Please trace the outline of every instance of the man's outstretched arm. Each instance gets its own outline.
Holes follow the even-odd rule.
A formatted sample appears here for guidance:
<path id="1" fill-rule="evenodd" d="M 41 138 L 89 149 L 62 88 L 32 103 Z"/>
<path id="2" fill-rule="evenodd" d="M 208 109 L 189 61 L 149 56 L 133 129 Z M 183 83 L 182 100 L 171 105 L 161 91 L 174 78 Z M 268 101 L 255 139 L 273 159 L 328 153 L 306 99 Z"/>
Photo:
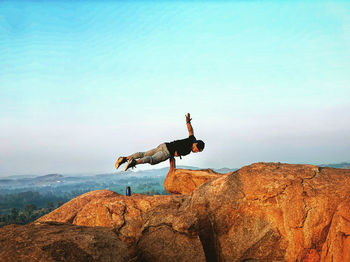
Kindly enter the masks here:
<path id="1" fill-rule="evenodd" d="M 189 136 L 194 135 L 193 126 L 192 128 L 191 121 L 192 119 L 190 118 L 190 114 L 189 112 L 186 116 L 186 123 L 189 134 Z"/>

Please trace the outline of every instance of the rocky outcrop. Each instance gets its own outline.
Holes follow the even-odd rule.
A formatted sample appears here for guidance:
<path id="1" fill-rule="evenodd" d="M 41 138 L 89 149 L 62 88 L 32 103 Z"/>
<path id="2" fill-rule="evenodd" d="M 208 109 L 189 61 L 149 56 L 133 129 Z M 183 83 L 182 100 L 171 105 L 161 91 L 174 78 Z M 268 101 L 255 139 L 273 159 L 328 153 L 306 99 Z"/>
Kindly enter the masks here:
<path id="1" fill-rule="evenodd" d="M 202 171 L 174 170 L 172 183 L 174 188 L 180 183 L 178 188 L 186 187 L 180 175 L 190 178 L 192 174 L 196 180 L 196 172 L 208 175 L 209 179 L 190 193 L 190 189 L 173 191 L 186 195 L 153 196 L 137 195 L 126 197 L 107 190 L 89 192 L 71 201 L 37 221 L 41 223 L 51 223 L 57 221 L 80 226 L 90 226 L 94 229 L 98 226 L 110 228 L 127 247 L 127 260 L 133 261 L 348 261 L 350 252 L 350 170 L 325 168 L 309 165 L 295 165 L 275 163 L 256 163 L 234 172 L 212 178 L 210 171 Z M 198 185 L 194 181 L 191 187 Z"/>
<path id="2" fill-rule="evenodd" d="M 160 195 L 150 196 L 138 194 L 127 197 L 108 190 L 101 190 L 87 193 L 74 199 L 47 215 L 36 221 L 43 222 L 54 221 L 68 223 L 83 226 L 95 226 L 110 227 L 128 247 L 128 257 L 132 260 L 134 259 L 148 261 L 205 261 L 204 254 L 198 234 L 192 228 L 196 219 L 191 213 L 187 213 L 183 208 L 184 196 Z"/>
<path id="3" fill-rule="evenodd" d="M 349 215 L 348 211 L 342 207 L 344 202 L 348 201 L 350 196 L 350 171 L 341 169 L 321 168 L 309 165 L 293 165 L 269 163 L 257 163 L 238 170 L 235 174 L 220 178 L 204 185 L 193 192 L 191 206 L 198 219 L 200 228 L 212 228 L 212 234 L 208 234 L 209 230 L 203 230 L 201 234 L 206 236 L 203 244 L 204 250 L 210 250 L 211 254 L 215 251 L 215 257 L 220 261 L 226 261 L 233 257 L 239 261 L 249 259 L 265 260 L 272 261 L 276 260 L 299 261 L 312 257 L 318 261 L 326 261 L 330 258 L 338 257 L 340 261 L 344 261 L 344 255 L 333 249 L 335 253 L 323 252 L 325 242 L 329 237 L 329 243 L 336 241 L 330 234 L 330 228 L 335 228 L 336 234 L 340 234 L 340 222 L 336 219 L 339 207 L 345 218 Z M 350 247 L 347 238 L 343 237 L 337 245 L 344 246 L 342 253 Z M 347 229 L 345 225 L 342 229 L 345 237 Z"/>
<path id="4" fill-rule="evenodd" d="M 164 186 L 167 191 L 172 194 L 190 194 L 194 189 L 207 182 L 217 178 L 224 175 L 223 174 L 217 173 L 210 169 L 199 170 L 177 169 L 170 169 L 166 177 L 164 182 Z"/>

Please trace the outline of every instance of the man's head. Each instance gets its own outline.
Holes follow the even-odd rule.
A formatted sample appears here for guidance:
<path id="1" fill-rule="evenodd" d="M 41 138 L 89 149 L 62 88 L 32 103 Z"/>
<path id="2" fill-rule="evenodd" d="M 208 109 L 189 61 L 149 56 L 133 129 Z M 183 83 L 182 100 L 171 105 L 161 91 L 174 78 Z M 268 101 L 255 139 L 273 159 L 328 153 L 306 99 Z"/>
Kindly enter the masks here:
<path id="1" fill-rule="evenodd" d="M 198 140 L 192 144 L 192 152 L 199 152 L 203 151 L 204 147 L 205 147 L 205 143 L 201 140 Z"/>

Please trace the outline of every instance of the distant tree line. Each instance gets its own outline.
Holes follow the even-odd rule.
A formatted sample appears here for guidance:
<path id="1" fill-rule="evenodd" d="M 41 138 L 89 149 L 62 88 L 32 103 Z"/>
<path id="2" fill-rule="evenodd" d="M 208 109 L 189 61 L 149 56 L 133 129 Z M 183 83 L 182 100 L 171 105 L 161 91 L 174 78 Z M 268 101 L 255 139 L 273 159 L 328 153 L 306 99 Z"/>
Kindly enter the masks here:
<path id="1" fill-rule="evenodd" d="M 0 227 L 10 224 L 26 224 L 31 222 L 52 211 L 56 208 L 67 202 L 77 196 L 82 194 L 87 191 L 82 191 L 70 192 L 64 192 L 64 194 L 57 194 L 49 192 L 50 193 L 41 194 L 38 192 L 29 191 L 10 194 L 0 195 Z"/>
<path id="2" fill-rule="evenodd" d="M 26 224 L 34 221 L 44 215 L 52 211 L 60 206 L 65 202 L 61 201 L 58 201 L 55 206 L 54 202 L 49 201 L 51 202 L 47 202 L 46 207 L 44 208 L 37 207 L 35 204 L 26 204 L 22 210 L 21 211 L 16 208 L 12 208 L 9 214 L 4 214 L 0 215 L 0 227 L 11 224 Z"/>
<path id="3" fill-rule="evenodd" d="M 148 195 L 164 195 L 168 194 L 163 187 L 161 179 L 156 178 L 160 181 L 153 182 L 156 179 L 145 178 L 139 178 L 137 179 L 132 177 L 126 181 L 127 183 L 110 184 L 102 185 L 97 183 L 93 186 L 80 187 L 80 189 L 75 188 L 73 189 L 69 186 L 63 191 L 53 188 L 38 189 L 40 192 L 35 191 L 15 192 L 10 192 L 11 188 L 5 193 L 0 194 L 0 227 L 10 224 L 26 224 L 31 222 L 50 212 L 64 203 L 80 195 L 93 190 L 102 189 L 109 189 L 120 194 L 124 195 L 126 186 L 131 186 L 132 193 L 140 193 Z"/>
<path id="4" fill-rule="evenodd" d="M 25 192 L 21 192 L 9 194 L 0 195 L 0 215 L 5 214 L 9 214 L 13 208 L 20 210 L 24 209 L 24 205 L 25 206 L 29 204 L 33 204 L 39 208 L 43 208 L 46 207 L 47 203 L 50 202 L 54 203 L 58 203 L 59 201 L 66 202 L 77 196 L 88 191 L 63 192 L 62 194 L 49 192 L 47 193 L 42 193 L 30 191 Z"/>

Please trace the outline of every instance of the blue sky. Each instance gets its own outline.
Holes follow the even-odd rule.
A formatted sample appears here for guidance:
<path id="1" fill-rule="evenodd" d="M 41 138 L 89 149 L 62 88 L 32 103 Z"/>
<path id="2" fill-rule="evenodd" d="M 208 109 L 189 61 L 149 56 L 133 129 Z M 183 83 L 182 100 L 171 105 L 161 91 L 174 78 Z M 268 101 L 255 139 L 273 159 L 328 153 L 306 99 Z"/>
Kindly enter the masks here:
<path id="1" fill-rule="evenodd" d="M 277 161 L 291 163 L 324 163 L 350 161 L 350 2 L 344 1 L 93 1 L 0 1 L 0 175 L 62 173 L 113 172 L 113 164 L 117 156 L 150 149 L 163 142 L 187 137 L 184 114 L 192 113 L 195 135 L 206 142 L 206 148 L 201 154 L 192 154 L 179 160 L 177 164 L 204 167 L 237 167 L 259 161 Z M 169 163 L 163 163 L 156 167 L 164 167 Z"/>

